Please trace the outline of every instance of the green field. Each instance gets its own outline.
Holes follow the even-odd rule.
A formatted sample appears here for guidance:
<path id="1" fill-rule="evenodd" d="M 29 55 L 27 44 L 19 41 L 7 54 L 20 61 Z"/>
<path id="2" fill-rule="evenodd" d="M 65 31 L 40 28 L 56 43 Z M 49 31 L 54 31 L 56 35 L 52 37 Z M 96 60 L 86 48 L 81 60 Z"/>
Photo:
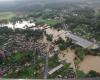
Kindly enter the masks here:
<path id="1" fill-rule="evenodd" d="M 5 19 L 9 19 L 15 16 L 15 14 L 11 12 L 0 12 L 0 20 Z"/>
<path id="2" fill-rule="evenodd" d="M 37 22 L 42 22 L 48 24 L 50 26 L 52 26 L 58 23 L 60 23 L 60 20 L 50 19 L 44 19 L 41 17 L 37 18 L 36 19 Z"/>

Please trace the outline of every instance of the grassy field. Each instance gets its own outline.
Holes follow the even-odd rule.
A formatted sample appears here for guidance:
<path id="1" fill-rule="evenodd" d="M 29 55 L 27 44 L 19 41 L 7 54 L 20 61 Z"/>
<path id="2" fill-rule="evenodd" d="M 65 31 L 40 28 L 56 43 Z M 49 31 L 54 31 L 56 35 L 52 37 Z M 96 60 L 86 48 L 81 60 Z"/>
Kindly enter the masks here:
<path id="1" fill-rule="evenodd" d="M 48 24 L 50 26 L 52 26 L 58 23 L 60 23 L 60 20 L 48 19 L 44 19 L 41 17 L 37 18 L 36 19 L 37 22 L 42 22 Z"/>
<path id="2" fill-rule="evenodd" d="M 15 16 L 15 14 L 11 12 L 0 12 L 0 20 L 5 19 L 9 19 Z"/>

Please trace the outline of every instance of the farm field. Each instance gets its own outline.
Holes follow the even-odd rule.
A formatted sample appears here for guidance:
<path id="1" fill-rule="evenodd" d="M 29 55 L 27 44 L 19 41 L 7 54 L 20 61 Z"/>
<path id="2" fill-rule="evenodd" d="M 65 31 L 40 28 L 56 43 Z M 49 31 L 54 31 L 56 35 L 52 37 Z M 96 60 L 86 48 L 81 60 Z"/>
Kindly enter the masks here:
<path id="1" fill-rule="evenodd" d="M 36 21 L 41 23 L 42 22 L 48 24 L 50 26 L 52 26 L 58 23 L 60 23 L 60 20 L 50 19 L 44 19 L 41 17 L 37 18 L 36 17 Z"/>
<path id="2" fill-rule="evenodd" d="M 17 15 L 12 12 L 0 12 L 0 20 L 5 19 L 9 19 L 15 16 L 15 15 Z"/>

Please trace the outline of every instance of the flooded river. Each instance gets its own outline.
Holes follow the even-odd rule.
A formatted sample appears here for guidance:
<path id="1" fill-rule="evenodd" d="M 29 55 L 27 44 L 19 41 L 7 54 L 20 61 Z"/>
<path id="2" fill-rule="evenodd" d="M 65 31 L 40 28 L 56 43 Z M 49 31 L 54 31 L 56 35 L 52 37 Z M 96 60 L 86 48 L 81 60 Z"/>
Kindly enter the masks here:
<path id="1" fill-rule="evenodd" d="M 75 56 L 76 58 L 74 50 L 69 49 L 67 50 L 61 51 L 61 54 L 58 55 L 61 60 L 65 60 L 67 62 L 65 63 L 70 63 L 72 68 L 75 70 L 74 60 Z"/>

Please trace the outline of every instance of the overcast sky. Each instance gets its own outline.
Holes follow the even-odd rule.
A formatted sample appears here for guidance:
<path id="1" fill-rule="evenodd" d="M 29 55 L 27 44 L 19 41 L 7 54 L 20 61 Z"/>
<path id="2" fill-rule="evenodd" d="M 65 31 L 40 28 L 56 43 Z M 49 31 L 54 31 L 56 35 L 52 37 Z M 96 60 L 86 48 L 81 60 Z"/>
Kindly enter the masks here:
<path id="1" fill-rule="evenodd" d="M 2 2 L 17 2 L 15 1 L 20 2 L 18 1 L 23 2 L 28 1 L 26 2 L 30 1 L 34 2 L 35 1 L 39 2 L 42 1 L 46 1 L 46 2 L 50 1 L 48 2 L 53 1 L 72 1 L 76 2 L 79 1 L 77 2 L 85 1 L 89 1 L 87 0 L 0 0 L 0 4 Z M 88 0 L 91 1 L 100 1 L 98 0 Z"/>
<path id="2" fill-rule="evenodd" d="M 25 1 L 25 0 L 0 0 L 0 2 L 8 2 L 8 1 Z M 70 0 L 65 0 L 65 1 L 70 1 Z M 36 0 L 37 2 L 38 0 Z M 75 0 L 73 0 L 74 2 Z M 53 1 L 53 0 L 50 0 Z M 82 0 L 79 1 L 82 1 Z M 29 1 L 29 0 L 28 0 Z M 34 0 L 33 0 L 34 1 Z M 49 0 L 48 1 L 49 1 Z M 57 1 L 57 0 L 56 1 Z M 77 1 L 77 0 L 76 0 Z"/>
<path id="3" fill-rule="evenodd" d="M 11 1 L 15 1 L 13 0 L 0 0 L 0 2 Z"/>

